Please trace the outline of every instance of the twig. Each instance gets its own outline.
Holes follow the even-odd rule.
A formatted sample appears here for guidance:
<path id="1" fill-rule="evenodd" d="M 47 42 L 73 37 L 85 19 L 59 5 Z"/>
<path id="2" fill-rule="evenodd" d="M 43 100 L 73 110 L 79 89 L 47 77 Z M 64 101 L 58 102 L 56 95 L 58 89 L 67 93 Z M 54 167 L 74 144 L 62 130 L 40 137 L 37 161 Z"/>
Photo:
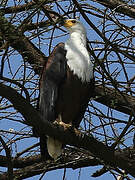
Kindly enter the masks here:
<path id="1" fill-rule="evenodd" d="M 8 178 L 9 180 L 13 180 L 13 166 L 12 159 L 11 155 L 10 148 L 9 149 L 1 136 L 0 135 L 0 140 L 5 150 L 6 155 L 7 159 L 8 171 Z"/>

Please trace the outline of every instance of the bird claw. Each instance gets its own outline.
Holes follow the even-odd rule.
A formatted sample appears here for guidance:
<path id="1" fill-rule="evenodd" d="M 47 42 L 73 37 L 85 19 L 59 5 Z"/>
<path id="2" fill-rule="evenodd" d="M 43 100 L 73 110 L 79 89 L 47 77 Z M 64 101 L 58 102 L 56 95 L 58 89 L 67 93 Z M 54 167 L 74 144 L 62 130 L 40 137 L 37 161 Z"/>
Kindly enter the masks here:
<path id="1" fill-rule="evenodd" d="M 67 124 L 65 123 L 60 120 L 56 120 L 56 122 L 55 120 L 53 124 L 56 124 L 61 126 L 65 129 L 64 130 L 68 129 L 72 129 L 72 125 L 71 124 Z"/>
<path id="2" fill-rule="evenodd" d="M 59 121 L 59 125 L 63 126 L 64 128 L 64 130 L 69 129 L 73 128 L 72 127 L 72 125 L 71 124 L 67 124 L 61 121 L 60 123 Z"/>

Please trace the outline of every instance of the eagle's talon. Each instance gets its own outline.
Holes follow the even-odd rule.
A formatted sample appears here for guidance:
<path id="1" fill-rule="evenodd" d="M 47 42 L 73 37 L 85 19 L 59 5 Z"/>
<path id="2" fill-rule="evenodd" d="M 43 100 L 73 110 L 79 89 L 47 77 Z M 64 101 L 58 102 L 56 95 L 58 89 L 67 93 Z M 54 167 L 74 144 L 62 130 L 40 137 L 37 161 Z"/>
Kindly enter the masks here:
<path id="1" fill-rule="evenodd" d="M 72 129 L 72 125 L 70 124 L 66 124 L 62 122 L 62 123 L 59 124 L 62 125 L 64 128 L 64 130 L 68 129 Z"/>
<path id="2" fill-rule="evenodd" d="M 73 126 L 71 124 L 67 124 L 61 121 L 61 120 L 57 120 L 52 123 L 55 124 L 62 126 L 64 129 L 64 130 L 69 129 L 73 129 Z"/>
<path id="3" fill-rule="evenodd" d="M 56 120 L 52 123 L 58 125 L 59 125 L 59 121 L 57 120 Z"/>

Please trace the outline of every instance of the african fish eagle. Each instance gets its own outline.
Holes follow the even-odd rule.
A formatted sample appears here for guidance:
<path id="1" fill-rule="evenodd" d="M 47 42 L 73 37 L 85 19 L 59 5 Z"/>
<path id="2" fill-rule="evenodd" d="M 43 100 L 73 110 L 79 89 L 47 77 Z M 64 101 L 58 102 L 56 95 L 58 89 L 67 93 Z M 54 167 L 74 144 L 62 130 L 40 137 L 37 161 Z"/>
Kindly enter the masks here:
<path id="1" fill-rule="evenodd" d="M 40 81 L 40 94 L 39 107 L 42 117 L 43 121 L 49 121 L 53 123 L 55 121 L 61 121 L 66 124 L 70 124 L 77 129 L 83 117 L 89 102 L 90 98 L 93 94 L 94 89 L 93 66 L 90 57 L 89 53 L 86 46 L 86 31 L 84 27 L 81 22 L 75 19 L 68 19 L 64 21 L 63 25 L 69 32 L 69 39 L 64 43 L 60 43 L 56 46 L 51 54 L 48 58 L 47 62 L 43 68 Z M 61 155 L 62 151 L 63 143 L 54 138 L 46 136 L 47 137 L 40 137 L 41 156 L 49 156 L 54 159 L 56 159 Z M 46 146 L 47 150 L 44 150 Z M 46 144 L 44 143 L 46 139 Z"/>

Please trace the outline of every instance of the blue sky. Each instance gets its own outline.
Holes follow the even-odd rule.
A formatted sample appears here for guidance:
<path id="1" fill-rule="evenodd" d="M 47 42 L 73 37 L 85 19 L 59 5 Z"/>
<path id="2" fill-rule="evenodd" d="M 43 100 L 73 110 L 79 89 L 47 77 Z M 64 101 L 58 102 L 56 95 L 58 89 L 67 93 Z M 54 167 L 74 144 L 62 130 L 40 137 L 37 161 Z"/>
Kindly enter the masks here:
<path id="1" fill-rule="evenodd" d="M 66 180 L 83 180 L 83 179 L 87 180 L 91 179 L 92 180 L 104 180 L 113 179 L 113 176 L 108 173 L 107 173 L 102 176 L 98 178 L 92 178 L 91 176 L 96 170 L 100 169 L 101 165 L 97 167 L 91 167 L 79 169 L 75 170 L 69 169 L 66 170 Z M 22 60 L 21 56 L 12 54 L 10 61 L 11 59 L 12 61 L 11 68 L 14 73 L 16 72 L 19 66 L 20 66 L 20 70 L 16 73 L 15 79 L 18 79 L 23 76 L 23 67 L 21 67 Z M 27 128 L 23 129 L 25 126 L 20 123 L 4 120 L 5 121 L 0 121 L 0 129 L 8 130 L 12 128 L 16 131 L 20 131 L 22 128 L 22 132 L 24 132 L 30 130 L 30 128 Z M 48 172 L 45 175 L 42 179 L 45 180 L 51 180 L 53 179 L 58 180 L 62 180 L 64 170 L 62 169 L 63 170 L 59 170 Z M 33 138 L 31 139 L 25 139 L 22 141 L 18 141 L 17 145 L 17 149 L 19 152 L 26 148 L 32 144 L 38 142 L 38 138 Z M 89 38 L 89 40 L 101 40 L 97 34 L 86 24 L 81 16 L 80 19 L 84 24 L 87 30 L 87 35 Z M 48 48 L 47 44 L 49 44 L 48 37 L 50 37 L 50 33 L 47 34 L 45 31 L 42 36 L 43 42 L 45 42 L 41 45 L 41 49 L 47 56 L 48 54 Z M 52 43 L 52 49 L 57 43 L 62 42 L 60 41 L 65 42 L 68 37 L 68 35 L 64 36 L 55 38 L 54 39 Z M 12 77 L 12 75 L 10 71 L 9 72 L 9 67 L 7 62 L 6 60 L 4 71 L 5 69 L 4 76 L 8 77 Z M 129 116 L 116 112 L 118 111 L 114 111 L 114 116 L 118 118 L 127 120 Z M 35 87 L 39 87 L 35 85 L 37 83 L 38 86 L 38 80 L 35 78 L 34 80 L 34 84 L 33 82 L 27 83 L 26 82 L 25 87 L 35 88 Z M 98 19 L 91 15 L 89 15 L 89 17 L 97 26 L 100 24 Z M 108 109 L 101 105 L 97 103 L 96 106 L 100 108 L 103 111 L 107 113 Z M 30 80 L 31 79 L 35 76 L 31 74 L 31 70 L 27 70 L 27 74 Z M 61 31 L 57 31 L 57 29 L 54 34 L 54 36 L 61 35 L 65 34 Z M 30 180 L 38 180 L 41 175 L 33 177 L 26 179 Z M 131 78 L 134 73 L 133 68 L 132 70 L 130 66 L 129 69 Z M 12 136 L 15 140 L 17 137 L 13 135 L 11 135 L 9 133 L 9 137 L 5 137 L 5 140 L 8 141 L 8 138 Z M 18 113 L 18 117 L 14 117 L 14 115 L 11 115 L 11 117 L 15 118 L 20 120 L 22 118 Z M 33 44 L 34 42 L 38 47 L 38 38 L 33 40 Z M 114 68 L 119 68 L 121 67 L 112 66 L 112 72 L 116 69 Z M 92 5 L 96 2 L 88 1 L 84 2 L 88 2 Z M 124 77 L 122 77 L 122 72 L 119 77 L 122 80 L 124 80 Z M 97 123 L 99 123 L 94 115 L 92 121 L 97 120 Z M 97 3 L 97 7 L 103 7 L 98 4 Z M 107 27 L 113 29 L 115 27 L 113 26 L 111 27 Z M 28 33 L 26 35 L 30 36 L 32 34 Z M 37 96 L 37 92 L 32 96 Z M 13 157 L 15 154 L 15 149 L 13 152 Z M 34 90 L 29 90 L 30 93 L 34 92 L 32 91 Z M 117 57 L 112 57 L 110 58 L 114 59 Z M 15 148 L 13 144 L 11 148 Z M 2 151 L 1 154 L 4 154 L 4 151 Z M 12 112 L 16 112 L 13 109 Z M 101 27 L 98 28 L 101 30 Z M 36 17 L 34 20 L 36 21 Z M 132 24 L 128 24 L 129 26 Z"/>

